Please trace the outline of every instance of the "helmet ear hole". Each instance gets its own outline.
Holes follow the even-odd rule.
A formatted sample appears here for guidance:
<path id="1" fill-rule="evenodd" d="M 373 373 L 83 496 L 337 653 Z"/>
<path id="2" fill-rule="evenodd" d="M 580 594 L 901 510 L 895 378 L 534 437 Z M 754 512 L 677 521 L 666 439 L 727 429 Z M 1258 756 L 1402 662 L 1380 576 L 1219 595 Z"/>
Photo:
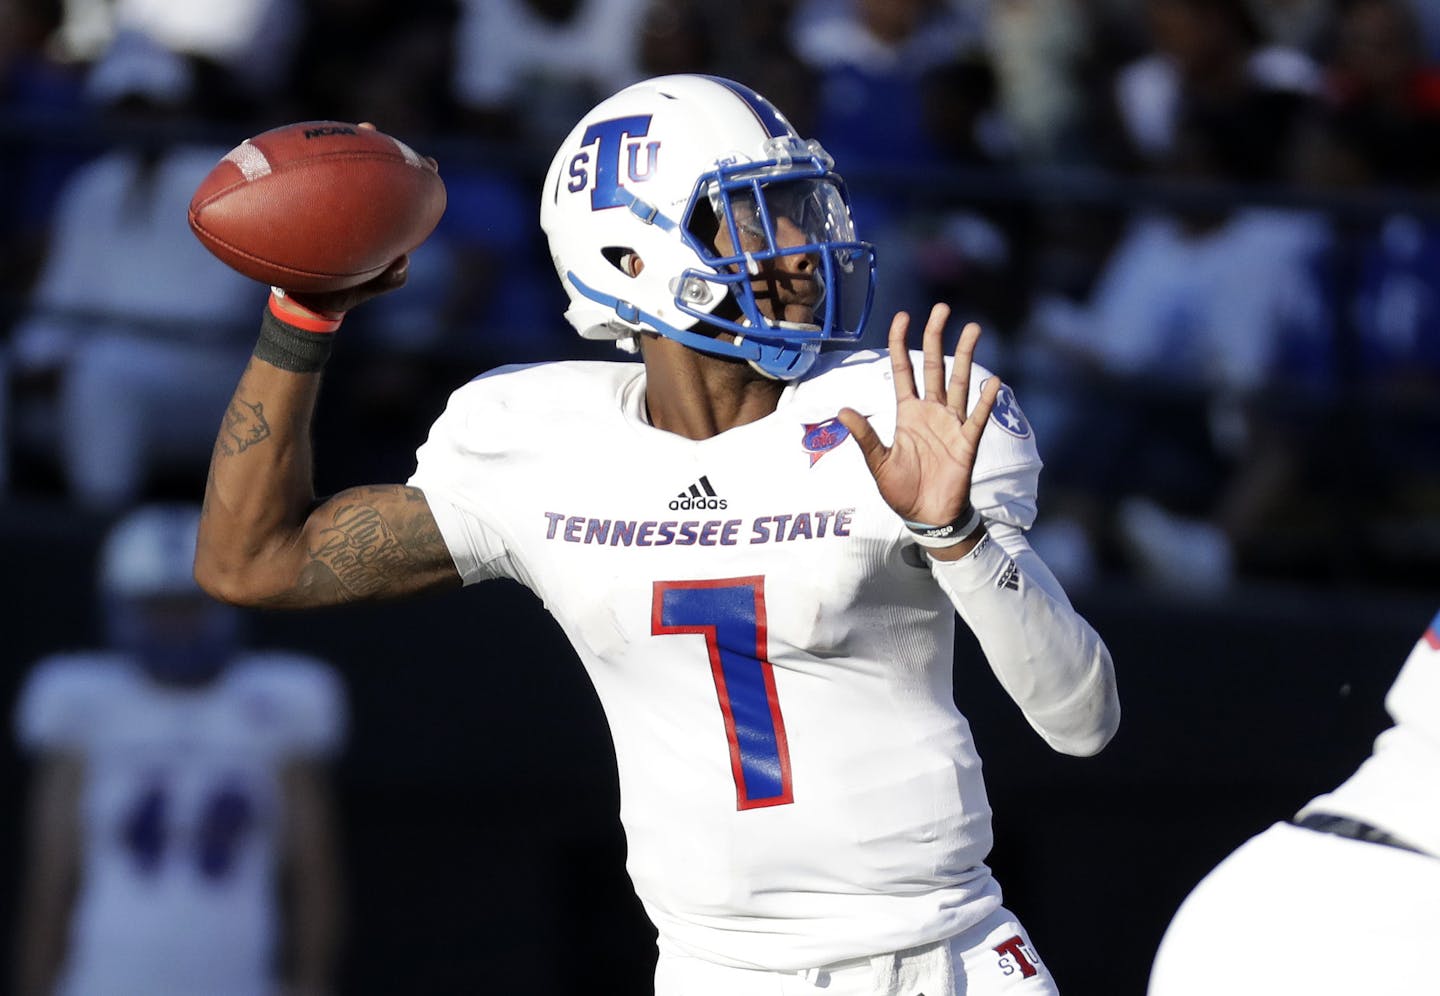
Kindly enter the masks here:
<path id="1" fill-rule="evenodd" d="M 632 247 L 608 246 L 601 249 L 602 254 L 609 263 L 628 277 L 633 278 L 638 276 L 643 266 L 641 259 Z"/>

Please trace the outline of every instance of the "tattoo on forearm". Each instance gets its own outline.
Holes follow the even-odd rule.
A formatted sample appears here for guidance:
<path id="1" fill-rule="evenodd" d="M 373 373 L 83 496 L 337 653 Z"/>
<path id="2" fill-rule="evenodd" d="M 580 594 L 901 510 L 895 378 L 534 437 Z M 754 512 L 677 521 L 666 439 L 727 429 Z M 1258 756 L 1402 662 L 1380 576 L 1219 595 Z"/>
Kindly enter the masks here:
<path id="1" fill-rule="evenodd" d="M 313 561 L 327 566 L 341 586 L 350 596 L 358 598 L 373 594 L 413 566 L 413 562 L 400 539 L 376 508 L 370 505 L 358 504 L 342 506 L 335 513 L 334 524 L 319 535 L 317 543 L 309 551 Z"/>
<path id="2" fill-rule="evenodd" d="M 210 511 L 210 504 L 211 496 L 215 487 L 214 479 L 215 475 L 214 461 L 213 456 L 207 471 L 206 481 L 202 500 L 200 516 L 202 520 L 208 518 Z"/>
<path id="3" fill-rule="evenodd" d="M 271 429 L 264 415 L 263 404 L 258 402 L 252 404 L 237 397 L 232 400 L 225 414 L 221 430 L 217 440 L 217 448 L 229 457 L 261 442 L 270 436 Z"/>

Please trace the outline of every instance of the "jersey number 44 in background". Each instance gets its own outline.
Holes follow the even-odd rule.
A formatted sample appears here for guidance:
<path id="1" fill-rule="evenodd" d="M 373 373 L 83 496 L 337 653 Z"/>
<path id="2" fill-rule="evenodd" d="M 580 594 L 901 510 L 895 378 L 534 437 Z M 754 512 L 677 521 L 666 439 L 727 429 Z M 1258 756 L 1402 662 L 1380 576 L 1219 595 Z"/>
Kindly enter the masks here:
<path id="1" fill-rule="evenodd" d="M 763 576 L 726 579 L 654 582 L 651 631 L 654 635 L 694 634 L 703 635 L 728 741 L 738 809 L 743 810 L 793 803 L 790 761 L 782 713 L 777 695 L 772 665 L 767 658 L 766 614 Z"/>
<path id="2" fill-rule="evenodd" d="M 247 832 L 255 822 L 254 804 L 248 795 L 235 785 L 223 784 L 206 796 L 198 814 L 176 814 L 176 801 L 158 779 L 145 788 L 127 809 L 121 828 L 121 841 L 141 872 L 152 874 L 159 872 L 166 856 L 174 854 L 184 841 L 190 845 L 195 868 L 207 879 L 221 879 L 230 871 L 238 857 Z"/>

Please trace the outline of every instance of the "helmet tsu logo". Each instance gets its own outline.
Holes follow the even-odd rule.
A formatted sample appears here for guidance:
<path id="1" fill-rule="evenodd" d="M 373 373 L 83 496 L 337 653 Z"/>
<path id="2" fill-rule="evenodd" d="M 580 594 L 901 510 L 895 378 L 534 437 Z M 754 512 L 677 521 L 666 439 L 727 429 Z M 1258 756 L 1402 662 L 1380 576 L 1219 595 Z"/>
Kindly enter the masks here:
<path id="1" fill-rule="evenodd" d="M 843 182 L 819 143 L 803 141 L 768 102 L 741 84 L 709 77 L 683 74 L 637 83 L 606 99 L 579 122 L 551 161 L 541 201 L 541 220 L 557 271 L 570 302 L 565 318 L 586 338 L 619 340 L 628 349 L 639 331 L 650 331 L 705 353 L 743 360 L 768 377 L 793 381 L 811 368 L 823 342 L 857 342 L 874 294 L 874 247 L 856 238 Z M 782 246 L 772 217 L 759 217 L 766 245 L 740 257 L 722 256 L 703 234 L 683 226 L 693 216 L 733 226 L 732 207 L 753 205 L 761 196 L 773 211 L 798 210 Z M 773 260 L 804 255 L 817 269 L 811 315 L 777 320 L 756 296 L 758 271 Z M 625 267 L 626 250 L 644 261 L 643 270 Z M 769 203 L 772 193 L 786 203 Z"/>
<path id="2" fill-rule="evenodd" d="M 592 211 L 627 206 L 630 200 L 621 196 L 620 191 L 626 182 L 640 183 L 650 179 L 655 174 L 661 142 L 657 141 L 639 141 L 648 136 L 652 115 L 636 115 L 597 122 L 586 129 L 582 137 L 583 150 L 572 157 L 569 165 L 567 190 L 575 194 L 590 188 Z M 596 145 L 593 160 L 589 150 Z M 623 163 L 624 178 L 620 177 Z"/>

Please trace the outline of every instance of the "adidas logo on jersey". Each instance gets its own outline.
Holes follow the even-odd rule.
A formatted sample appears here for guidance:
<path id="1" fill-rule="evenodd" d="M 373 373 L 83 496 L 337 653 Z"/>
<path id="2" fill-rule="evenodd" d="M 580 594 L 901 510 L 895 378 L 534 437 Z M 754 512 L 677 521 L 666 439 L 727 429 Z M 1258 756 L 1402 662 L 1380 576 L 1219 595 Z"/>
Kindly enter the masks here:
<path id="1" fill-rule="evenodd" d="M 725 509 L 729 506 L 727 500 L 718 497 L 707 476 L 703 475 L 697 480 L 671 500 L 668 507 L 673 510 L 712 509 Z"/>

